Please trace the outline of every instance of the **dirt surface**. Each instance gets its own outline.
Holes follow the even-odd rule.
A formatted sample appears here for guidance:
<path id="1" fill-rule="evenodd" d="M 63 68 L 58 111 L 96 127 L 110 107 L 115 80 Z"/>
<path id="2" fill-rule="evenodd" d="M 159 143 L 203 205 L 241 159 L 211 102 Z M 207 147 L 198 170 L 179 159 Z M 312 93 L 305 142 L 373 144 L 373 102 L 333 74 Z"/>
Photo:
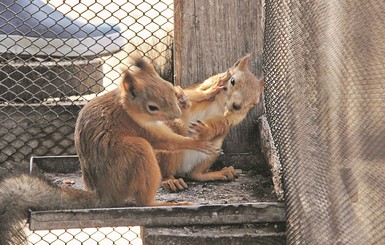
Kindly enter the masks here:
<path id="1" fill-rule="evenodd" d="M 203 182 L 198 182 L 186 181 L 189 187 L 188 189 L 175 193 L 168 192 L 161 188 L 158 192 L 157 200 L 162 201 L 189 201 L 195 204 L 216 204 L 239 203 L 251 203 L 263 201 L 277 201 L 276 197 L 274 193 L 270 177 L 266 177 L 250 172 L 241 173 L 236 181 L 229 182 L 227 181 Z"/>
<path id="2" fill-rule="evenodd" d="M 240 173 L 238 178 L 234 181 L 230 182 L 226 181 L 204 182 L 196 182 L 185 180 L 189 188 L 185 190 L 174 193 L 167 191 L 160 187 L 156 199 L 159 201 L 188 201 L 198 205 L 213 204 L 244 203 L 252 203 L 264 201 L 277 201 L 270 176 L 263 176 L 252 171 L 244 172 L 238 170 Z M 84 189 L 84 185 L 79 171 L 75 173 L 65 174 L 58 174 L 46 173 L 45 175 L 55 183 L 70 186 L 76 188 L 80 188 Z"/>

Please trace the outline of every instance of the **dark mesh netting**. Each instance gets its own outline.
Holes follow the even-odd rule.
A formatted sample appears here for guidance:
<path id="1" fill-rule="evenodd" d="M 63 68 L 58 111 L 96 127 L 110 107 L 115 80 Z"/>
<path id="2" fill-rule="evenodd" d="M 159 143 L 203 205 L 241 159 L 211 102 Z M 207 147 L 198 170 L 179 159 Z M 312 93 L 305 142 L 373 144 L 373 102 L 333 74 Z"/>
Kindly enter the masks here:
<path id="1" fill-rule="evenodd" d="M 284 169 L 284 181 L 287 209 L 287 244 L 385 244 L 385 64 L 385 1 L 288 1 L 266 1 L 265 53 L 266 103 L 268 118 Z"/>
<path id="2" fill-rule="evenodd" d="M 74 125 L 79 111 L 85 103 L 96 96 L 116 88 L 121 70 L 127 63 L 127 58 L 134 53 L 138 53 L 152 61 L 163 78 L 172 82 L 173 75 L 172 64 L 173 22 L 173 0 L 99 1 L 28 0 L 0 0 L 0 179 L 9 174 L 26 170 L 31 156 L 47 156 L 72 155 L 76 153 L 73 142 Z"/>

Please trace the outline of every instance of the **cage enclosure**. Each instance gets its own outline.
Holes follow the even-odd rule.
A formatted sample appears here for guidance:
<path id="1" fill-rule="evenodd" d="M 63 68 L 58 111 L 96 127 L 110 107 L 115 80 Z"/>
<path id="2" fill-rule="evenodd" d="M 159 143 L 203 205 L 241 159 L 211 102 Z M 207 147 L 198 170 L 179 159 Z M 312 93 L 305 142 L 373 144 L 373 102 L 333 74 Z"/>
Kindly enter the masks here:
<path id="1" fill-rule="evenodd" d="M 29 227 L 32 231 L 29 242 L 38 244 L 72 242 L 78 243 L 185 244 L 379 244 L 384 243 L 384 148 L 384 53 L 384 4 L 377 1 L 358 2 L 314 1 L 161 0 L 113 1 L 103 4 L 96 2 L 6 0 L 0 3 L 0 81 L 0 177 L 30 170 L 44 174 L 57 184 L 82 188 L 78 161 L 73 144 L 73 131 L 78 112 L 89 100 L 116 87 L 120 64 L 135 51 L 152 60 L 164 78 L 177 85 L 184 87 L 226 70 L 243 55 L 251 52 L 250 70 L 259 77 L 262 72 L 259 62 L 261 56 L 265 81 L 265 100 L 254 108 L 240 125 L 232 129 L 223 146 L 225 154 L 218 159 L 215 169 L 233 164 L 238 171 L 239 179 L 234 182 L 188 182 L 190 189 L 173 194 L 159 189 L 157 199 L 167 201 L 191 201 L 196 205 L 184 207 L 138 207 L 68 210 L 30 210 Z M 103 34 L 99 39 L 89 34 L 90 47 L 84 50 L 70 42 L 40 44 L 48 33 L 14 32 L 21 15 L 23 28 L 38 27 L 46 22 L 35 23 L 40 9 L 48 20 L 60 15 L 54 31 L 69 17 L 71 25 L 79 25 L 80 21 L 99 28 Z M 62 28 L 52 40 L 70 32 L 71 28 Z M 142 230 L 128 227 L 133 225 L 142 226 Z M 79 36 L 75 35 L 68 40 L 76 41 Z M 97 49 L 102 42 L 105 48 Z"/>
<path id="2" fill-rule="evenodd" d="M 263 44 L 264 8 L 261 0 L 245 1 L 173 1 L 169 0 L 119 1 L 100 3 L 93 1 L 85 3 L 37 0 L 33 1 L 17 0 L 0 4 L 0 24 L 3 28 L 0 43 L 1 58 L 0 89 L 1 112 L 0 177 L 27 171 L 35 174 L 43 174 L 56 184 L 69 186 L 73 188 L 83 188 L 78 161 L 73 143 L 74 126 L 79 110 L 91 99 L 115 88 L 120 72 L 119 67 L 132 54 L 138 52 L 152 61 L 163 78 L 183 87 L 202 81 L 214 74 L 226 71 L 236 60 L 251 52 L 250 69 L 256 76 L 261 76 L 261 63 Z M 29 238 L 32 244 L 70 242 L 132 244 L 142 243 L 151 244 L 193 244 L 208 242 L 215 244 L 253 244 L 257 243 L 282 244 L 285 240 L 285 213 L 282 197 L 280 165 L 264 112 L 264 106 L 261 102 L 249 114 L 242 124 L 232 129 L 223 146 L 225 154 L 218 159 L 215 168 L 232 165 L 237 169 L 239 177 L 236 182 L 188 182 L 190 188 L 182 192 L 172 193 L 159 189 L 157 199 L 161 201 L 190 201 L 195 204 L 190 207 L 137 207 L 96 209 L 39 211 L 31 209 L 27 227 L 33 231 Z M 81 34 L 77 33 L 68 39 L 73 24 L 81 28 L 91 25 L 103 32 L 104 28 L 109 29 L 102 36 L 92 39 L 94 34 L 90 33 L 84 51 L 72 43 Z M 55 20 L 50 30 L 56 35 L 45 39 L 49 33 L 42 31 L 39 27 L 50 24 L 46 20 Z M 127 226 L 143 226 L 142 234 L 136 229 Z M 69 26 L 61 26 L 69 18 Z M 14 24 L 22 17 L 20 26 Z M 19 33 L 22 27 L 30 30 Z M 67 41 L 57 40 L 64 35 Z M 7 32 L 11 23 L 15 28 Z M 97 50 L 103 44 L 104 48 Z"/>

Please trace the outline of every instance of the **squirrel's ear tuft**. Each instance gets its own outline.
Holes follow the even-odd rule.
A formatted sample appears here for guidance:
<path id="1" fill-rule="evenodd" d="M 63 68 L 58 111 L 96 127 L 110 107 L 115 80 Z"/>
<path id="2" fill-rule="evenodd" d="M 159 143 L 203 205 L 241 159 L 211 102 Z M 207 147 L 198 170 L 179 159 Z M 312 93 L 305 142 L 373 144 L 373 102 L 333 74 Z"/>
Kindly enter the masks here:
<path id="1" fill-rule="evenodd" d="M 133 59 L 133 65 L 146 72 L 152 74 L 157 74 L 156 70 L 155 69 L 152 64 L 148 63 L 147 61 L 142 58 L 138 56 L 134 56 Z"/>
<path id="2" fill-rule="evenodd" d="M 237 68 L 240 70 L 245 71 L 249 70 L 249 64 L 250 54 L 245 55 L 243 58 L 242 58 L 237 61 L 234 65 L 234 66 L 232 67 Z"/>
<path id="3" fill-rule="evenodd" d="M 124 90 L 128 93 L 135 99 L 140 91 L 143 89 L 143 85 L 140 79 L 134 78 L 136 77 L 132 74 L 127 70 L 128 71 L 124 71 L 123 76 L 122 85 Z"/>

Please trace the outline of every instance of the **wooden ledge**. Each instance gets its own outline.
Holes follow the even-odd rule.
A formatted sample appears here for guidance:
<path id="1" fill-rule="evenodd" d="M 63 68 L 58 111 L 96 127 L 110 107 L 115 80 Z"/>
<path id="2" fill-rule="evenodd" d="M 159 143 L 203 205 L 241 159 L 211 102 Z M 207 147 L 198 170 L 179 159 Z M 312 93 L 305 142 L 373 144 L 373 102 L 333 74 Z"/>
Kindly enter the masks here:
<path id="1" fill-rule="evenodd" d="M 31 211 L 29 220 L 30 230 L 41 230 L 62 229 L 77 228 L 100 227 L 135 226 L 145 226 L 149 227 L 154 226 L 173 226 L 196 225 L 216 225 L 237 224 L 270 222 L 285 222 L 285 214 L 284 203 L 278 202 L 262 202 L 260 203 L 226 204 L 222 205 L 173 206 L 171 207 L 137 207 L 115 208 L 82 209 L 72 210 Z"/>

